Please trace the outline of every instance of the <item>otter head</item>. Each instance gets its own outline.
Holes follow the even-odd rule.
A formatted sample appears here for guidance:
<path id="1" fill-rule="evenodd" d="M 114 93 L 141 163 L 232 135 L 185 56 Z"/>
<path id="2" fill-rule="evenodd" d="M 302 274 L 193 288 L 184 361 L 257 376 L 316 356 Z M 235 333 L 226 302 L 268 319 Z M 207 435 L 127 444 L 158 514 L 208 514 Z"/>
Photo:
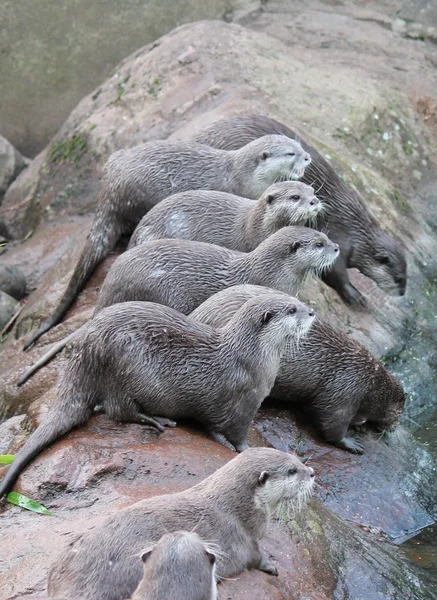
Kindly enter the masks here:
<path id="1" fill-rule="evenodd" d="M 314 470 L 301 462 L 296 455 L 276 451 L 275 460 L 268 461 L 264 468 L 259 472 L 257 480 L 257 488 L 255 493 L 256 501 L 267 507 L 270 512 L 278 508 L 280 512 L 285 506 L 294 510 L 299 510 L 305 503 L 311 493 L 314 484 L 315 476 Z"/>
<path id="2" fill-rule="evenodd" d="M 211 591 L 211 600 L 217 600 L 217 589 L 215 575 L 216 561 L 221 552 L 218 546 L 209 542 L 205 542 L 194 532 L 178 531 L 171 533 L 166 533 L 155 543 L 144 549 L 141 553 L 141 559 L 144 564 L 144 577 L 133 596 L 138 599 L 148 597 L 147 593 L 143 596 L 141 592 L 149 589 L 151 573 L 151 569 L 163 576 L 162 586 L 168 593 L 168 576 L 175 571 L 185 573 L 189 585 L 202 587 L 209 580 L 203 581 L 198 571 L 203 565 L 210 571 Z"/>
<path id="3" fill-rule="evenodd" d="M 270 185 L 278 181 L 293 180 L 301 178 L 304 175 L 305 169 L 311 162 L 311 157 L 302 147 L 300 143 L 286 136 L 278 135 L 266 135 L 251 142 L 237 152 L 244 152 L 248 155 L 248 149 L 250 149 L 249 155 L 255 160 L 255 172 L 252 177 L 256 180 L 254 187 L 259 193 L 255 197 L 260 197 L 263 191 Z"/>
<path id="4" fill-rule="evenodd" d="M 406 395 L 400 381 L 387 371 L 378 363 L 374 368 L 383 369 L 384 379 L 379 381 L 378 389 L 371 401 L 372 410 L 369 419 L 370 423 L 374 425 L 377 430 L 386 432 L 393 431 L 399 425 L 401 416 L 405 407 Z"/>
<path id="5" fill-rule="evenodd" d="M 296 224 L 303 224 L 309 221 L 314 221 L 322 206 L 320 200 L 315 196 L 313 188 L 301 182 L 293 181 L 287 181 L 274 184 L 268 187 L 262 197 L 262 201 L 265 202 L 265 210 L 264 223 L 270 231 L 274 231 L 286 226 Z"/>
<path id="6" fill-rule="evenodd" d="M 282 347 L 290 340 L 297 342 L 302 336 L 306 335 L 314 321 L 315 313 L 304 304 L 296 299 L 284 297 L 282 294 L 277 294 L 272 290 L 271 294 L 261 296 L 257 296 L 248 300 L 237 312 L 235 318 L 240 312 L 242 317 L 250 321 L 253 328 L 259 331 L 261 337 L 269 342 L 269 347 L 272 345 Z"/>
<path id="7" fill-rule="evenodd" d="M 366 245 L 358 248 L 353 252 L 354 258 L 354 264 L 362 273 L 370 278 L 382 289 L 389 294 L 403 296 L 406 290 L 407 274 L 407 270 L 405 254 L 403 249 L 399 242 L 387 235 L 382 230 L 378 230 L 371 245 L 366 239 Z"/>

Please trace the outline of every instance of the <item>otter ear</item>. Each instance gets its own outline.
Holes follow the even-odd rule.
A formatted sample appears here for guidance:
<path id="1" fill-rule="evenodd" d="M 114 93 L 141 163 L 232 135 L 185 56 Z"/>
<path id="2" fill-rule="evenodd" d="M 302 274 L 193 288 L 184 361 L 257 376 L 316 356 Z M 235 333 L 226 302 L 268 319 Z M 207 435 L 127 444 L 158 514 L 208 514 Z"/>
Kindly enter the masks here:
<path id="1" fill-rule="evenodd" d="M 294 241 L 290 246 L 290 254 L 294 253 L 298 250 L 301 245 L 302 244 L 298 241 Z"/>
<path id="2" fill-rule="evenodd" d="M 153 550 L 151 549 L 144 551 L 141 555 L 141 559 L 143 563 L 146 563 L 148 559 L 149 559 L 151 555 Z"/>
<path id="3" fill-rule="evenodd" d="M 208 551 L 206 551 L 206 554 L 211 565 L 214 565 L 216 561 L 216 555 Z"/>
<path id="4" fill-rule="evenodd" d="M 269 473 L 266 471 L 262 471 L 258 479 L 258 484 L 261 486 L 265 485 L 265 484 L 269 477 Z"/>
<path id="5" fill-rule="evenodd" d="M 264 325 L 266 324 L 273 318 L 274 314 L 274 313 L 270 311 L 266 311 L 262 316 L 261 322 L 263 326 Z"/>
<path id="6" fill-rule="evenodd" d="M 390 261 L 388 256 L 386 255 L 375 255 L 375 259 L 381 264 L 388 264 Z"/>
<path id="7" fill-rule="evenodd" d="M 272 155 L 271 154 L 271 153 L 267 151 L 262 151 L 260 154 L 260 156 L 261 160 L 265 160 Z"/>
<path id="8" fill-rule="evenodd" d="M 268 194 L 266 197 L 266 203 L 270 205 L 271 204 L 272 204 L 275 198 L 273 194 Z"/>

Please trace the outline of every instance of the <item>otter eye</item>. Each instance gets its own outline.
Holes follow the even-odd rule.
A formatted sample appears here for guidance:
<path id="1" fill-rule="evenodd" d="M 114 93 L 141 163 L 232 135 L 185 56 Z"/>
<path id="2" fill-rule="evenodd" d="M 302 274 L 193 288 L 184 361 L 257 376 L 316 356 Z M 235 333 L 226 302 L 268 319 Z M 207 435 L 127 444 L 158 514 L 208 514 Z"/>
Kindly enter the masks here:
<path id="1" fill-rule="evenodd" d="M 385 255 L 383 256 L 376 257 L 378 262 L 381 264 L 389 264 L 390 261 L 388 256 Z"/>
<path id="2" fill-rule="evenodd" d="M 322 242 L 318 242 L 315 244 L 317 248 L 322 248 L 324 245 L 324 243 Z"/>
<path id="3" fill-rule="evenodd" d="M 294 195 L 290 198 L 292 198 L 292 200 L 296 201 L 300 200 L 300 196 L 298 195 Z"/>
<path id="4" fill-rule="evenodd" d="M 270 311 L 266 311 L 263 315 L 261 321 L 264 326 L 266 324 L 273 318 L 274 314 L 274 313 Z"/>
<path id="5" fill-rule="evenodd" d="M 288 156 L 295 156 L 295 153 L 294 152 L 290 152 L 290 153 L 285 154 Z"/>
<path id="6" fill-rule="evenodd" d="M 295 475 L 297 472 L 297 468 L 290 468 L 288 471 L 288 475 L 291 476 Z"/>
<path id="7" fill-rule="evenodd" d="M 297 251 L 301 244 L 301 243 L 297 241 L 295 242 L 294 242 L 290 245 L 289 250 L 290 254 L 294 253 Z"/>
<path id="8" fill-rule="evenodd" d="M 297 309 L 296 308 L 295 306 L 291 307 L 289 310 L 289 314 L 295 314 Z"/>

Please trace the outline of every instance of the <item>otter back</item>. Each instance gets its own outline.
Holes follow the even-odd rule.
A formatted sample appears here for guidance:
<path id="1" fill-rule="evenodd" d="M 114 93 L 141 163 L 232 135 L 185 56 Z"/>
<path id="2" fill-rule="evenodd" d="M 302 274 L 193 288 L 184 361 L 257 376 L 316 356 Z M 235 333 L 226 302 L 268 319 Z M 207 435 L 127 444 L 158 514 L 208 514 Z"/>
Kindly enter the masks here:
<path id="1" fill-rule="evenodd" d="M 328 231 L 331 238 L 341 246 L 341 257 L 324 276 L 325 282 L 336 290 L 347 304 L 366 306 L 366 298 L 350 283 L 346 269 L 355 267 L 373 280 L 389 294 L 404 295 L 407 275 L 405 253 L 400 243 L 383 232 L 356 191 L 342 182 L 329 162 L 313 147 L 306 142 L 302 142 L 303 147 L 312 155 L 312 161 L 303 177 L 303 181 L 314 186 L 320 199 L 326 204 L 326 211 L 317 217 L 316 225 L 318 229 Z M 240 148 L 250 141 L 265 135 L 274 133 L 296 138 L 297 134 L 286 125 L 272 118 L 262 115 L 246 115 L 242 114 L 221 119 L 197 133 L 193 138 L 194 141 L 210 145 L 215 148 L 228 149 Z"/>
<path id="2" fill-rule="evenodd" d="M 325 440 L 351 452 L 362 453 L 362 445 L 347 436 L 348 428 L 353 425 L 369 424 L 382 429 L 393 427 L 398 424 L 404 406 L 405 396 L 401 384 L 362 346 L 352 338 L 336 330 L 324 321 L 317 319 L 308 334 L 299 344 L 297 348 L 289 347 L 283 355 L 275 384 L 269 395 L 274 398 L 297 405 L 304 409 Z M 229 288 L 213 296 L 191 313 L 193 318 L 215 327 L 223 327 L 239 307 L 250 298 L 268 294 L 271 290 L 260 286 L 242 285 Z"/>

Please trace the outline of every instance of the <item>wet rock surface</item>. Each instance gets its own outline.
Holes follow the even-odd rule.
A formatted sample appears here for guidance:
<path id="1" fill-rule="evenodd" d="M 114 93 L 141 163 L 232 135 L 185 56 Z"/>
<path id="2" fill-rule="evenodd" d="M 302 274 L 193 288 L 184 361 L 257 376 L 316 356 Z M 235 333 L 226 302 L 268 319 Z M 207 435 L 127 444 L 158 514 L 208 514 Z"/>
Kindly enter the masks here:
<path id="1" fill-rule="evenodd" d="M 394 3 L 283 2 L 274 0 L 240 20 L 241 25 L 203 22 L 179 28 L 127 58 L 116 69 L 117 77 L 110 78 L 79 104 L 49 146 L 9 188 L 0 211 L 0 233 L 9 237 L 1 262 L 19 267 L 28 281 L 28 299 L 16 323 L 0 347 L 0 418 L 9 420 L 0 425 L 0 452 L 15 452 L 55 398 L 57 379 L 68 356 L 68 348 L 20 389 L 15 384 L 24 371 L 55 342 L 76 329 L 91 316 L 100 285 L 119 248 L 101 264 L 62 323 L 47 334 L 28 352 L 22 352 L 23 338 L 49 314 L 62 293 L 83 246 L 98 196 L 99 180 L 105 160 L 112 151 L 153 139 L 186 137 L 218 117 L 247 110 L 267 112 L 299 129 L 333 164 L 347 183 L 356 187 L 385 230 L 401 239 L 407 250 L 409 278 L 406 298 L 390 298 L 357 271 L 351 271 L 352 282 L 369 297 L 370 311 L 352 311 L 323 283 L 311 283 L 304 297 L 327 321 L 364 344 L 400 378 L 410 396 L 403 425 L 411 430 L 399 444 L 388 445 L 371 433 L 361 436 L 366 451 L 360 458 L 319 442 L 315 434 L 280 405 L 267 402 L 251 429 L 250 445 L 269 445 L 310 457 L 320 485 L 307 512 L 284 523 L 275 523 L 262 546 L 279 567 L 279 579 L 254 571 L 220 585 L 219 599 L 363 599 L 395 598 L 430 599 L 437 596 L 432 537 L 437 510 L 435 407 L 437 242 L 432 211 L 435 202 L 437 119 L 436 79 L 437 49 L 431 42 L 406 38 L 391 26 L 397 15 Z M 98 415 L 39 456 L 22 475 L 15 489 L 41 502 L 56 513 L 54 517 L 33 514 L 10 505 L 2 507 L 0 542 L 6 566 L 0 573 L 0 595 L 6 599 L 44 591 L 47 569 L 74 534 L 87 530 L 114 511 L 147 496 L 179 490 L 194 484 L 233 457 L 233 452 L 206 438 L 204 432 L 182 426 L 158 436 L 148 428 L 133 424 L 117 425 Z M 430 551 L 417 552 L 421 544 Z"/>

